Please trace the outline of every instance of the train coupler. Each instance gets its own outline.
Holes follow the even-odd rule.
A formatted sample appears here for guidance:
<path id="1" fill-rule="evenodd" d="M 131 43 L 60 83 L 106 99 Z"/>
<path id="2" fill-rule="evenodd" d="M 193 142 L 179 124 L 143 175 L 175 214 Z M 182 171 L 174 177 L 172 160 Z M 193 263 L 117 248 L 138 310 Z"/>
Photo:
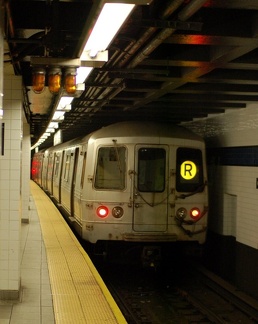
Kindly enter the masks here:
<path id="1" fill-rule="evenodd" d="M 143 267 L 150 267 L 157 268 L 160 264 L 162 259 L 161 248 L 158 246 L 144 246 L 142 251 L 141 260 Z"/>

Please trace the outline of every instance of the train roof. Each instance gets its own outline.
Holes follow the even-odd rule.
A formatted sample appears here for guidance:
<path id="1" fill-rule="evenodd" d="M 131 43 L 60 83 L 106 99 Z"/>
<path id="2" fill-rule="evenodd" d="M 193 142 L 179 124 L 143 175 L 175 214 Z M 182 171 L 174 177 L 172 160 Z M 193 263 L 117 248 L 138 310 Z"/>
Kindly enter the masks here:
<path id="1" fill-rule="evenodd" d="M 197 141 L 204 142 L 203 138 L 196 134 L 185 128 L 180 126 L 172 125 L 150 122 L 129 121 L 127 122 L 121 122 L 109 125 L 87 135 L 76 138 L 64 143 L 59 144 L 53 147 L 52 147 L 38 151 L 41 153 L 55 149 L 62 149 L 63 147 L 76 145 L 79 143 L 87 143 L 90 138 L 94 140 L 104 138 L 138 137 L 157 137 L 155 138 L 164 137 L 169 138 L 174 137 L 174 138 L 195 140 Z"/>
<path id="2" fill-rule="evenodd" d="M 151 122 L 146 122 L 131 121 L 127 122 L 122 122 L 110 125 L 102 128 L 92 133 L 90 137 L 92 139 L 96 139 L 114 137 L 165 137 L 170 138 L 170 137 L 203 141 L 203 139 L 198 135 L 185 128 L 180 126 L 164 124 Z"/>

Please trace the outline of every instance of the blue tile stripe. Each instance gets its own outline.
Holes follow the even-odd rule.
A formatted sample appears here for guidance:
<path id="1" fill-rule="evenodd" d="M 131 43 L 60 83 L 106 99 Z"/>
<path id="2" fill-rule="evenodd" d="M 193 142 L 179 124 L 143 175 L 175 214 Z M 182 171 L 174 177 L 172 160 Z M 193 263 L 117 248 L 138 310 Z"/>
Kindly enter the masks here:
<path id="1" fill-rule="evenodd" d="M 211 148 L 207 148 L 207 158 L 208 164 L 224 165 L 235 166 L 258 166 L 258 146 L 247 146 L 243 147 L 233 147 Z"/>

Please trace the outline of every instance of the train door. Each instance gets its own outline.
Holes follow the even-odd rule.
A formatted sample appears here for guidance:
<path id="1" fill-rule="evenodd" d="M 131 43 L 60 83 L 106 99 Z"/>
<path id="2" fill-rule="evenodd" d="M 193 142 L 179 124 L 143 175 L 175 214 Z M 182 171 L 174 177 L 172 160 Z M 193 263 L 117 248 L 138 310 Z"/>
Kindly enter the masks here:
<path id="1" fill-rule="evenodd" d="M 63 169 L 64 159 L 65 151 L 62 151 L 61 158 L 60 172 L 59 177 L 59 200 L 58 200 L 61 205 L 62 197 L 62 193 L 61 195 L 62 189 L 61 191 L 62 187 L 61 189 L 62 183 Z"/>
<path id="2" fill-rule="evenodd" d="M 42 175 L 41 186 L 45 189 L 46 189 L 46 185 L 47 169 L 48 159 L 48 155 L 45 151 L 44 156 L 43 162 Z"/>
<path id="3" fill-rule="evenodd" d="M 71 204 L 70 209 L 71 216 L 74 216 L 74 211 L 75 207 L 74 203 L 75 189 L 76 180 L 77 170 L 78 162 L 79 148 L 76 148 L 74 154 L 73 170 L 72 175 L 71 185 L 71 189 L 70 204 Z"/>
<path id="4" fill-rule="evenodd" d="M 47 189 L 49 193 L 52 194 L 52 193 L 51 189 L 52 191 L 51 185 L 52 181 L 53 165 L 53 153 L 50 153 L 48 157 L 47 172 L 46 187 L 46 191 Z"/>
<path id="5" fill-rule="evenodd" d="M 135 231 L 152 232 L 163 232 L 167 230 L 168 206 L 168 146 L 142 145 L 136 145 L 135 158 L 135 169 L 134 202 L 133 228 Z"/>
<path id="6" fill-rule="evenodd" d="M 74 203 L 73 210 L 74 214 L 73 216 L 81 222 L 82 220 L 82 194 L 84 187 L 85 174 L 86 168 L 86 164 L 87 152 L 85 152 L 81 151 L 81 153 L 78 157 L 77 167 L 77 171 L 78 171 L 76 175 L 74 191 L 74 198 L 73 205 Z"/>
<path id="7" fill-rule="evenodd" d="M 59 203 L 61 202 L 61 191 L 60 187 L 61 183 L 62 171 L 63 158 L 64 152 L 57 152 L 56 154 L 55 152 L 54 163 L 53 178 L 52 182 L 53 190 L 53 196 L 58 204 Z"/>
<path id="8" fill-rule="evenodd" d="M 51 181 L 52 181 L 51 186 L 51 190 L 53 197 L 55 197 L 56 200 L 58 196 L 58 185 L 57 187 L 58 181 L 57 182 L 58 177 L 58 175 L 57 177 L 59 171 L 60 157 L 58 153 L 56 152 L 54 153 L 53 170 L 52 177 Z"/>
<path id="9" fill-rule="evenodd" d="M 44 164 L 44 158 L 45 154 L 44 152 L 41 156 L 41 161 L 40 165 L 41 165 L 39 173 L 39 184 L 42 188 L 43 184 L 43 180 Z"/>

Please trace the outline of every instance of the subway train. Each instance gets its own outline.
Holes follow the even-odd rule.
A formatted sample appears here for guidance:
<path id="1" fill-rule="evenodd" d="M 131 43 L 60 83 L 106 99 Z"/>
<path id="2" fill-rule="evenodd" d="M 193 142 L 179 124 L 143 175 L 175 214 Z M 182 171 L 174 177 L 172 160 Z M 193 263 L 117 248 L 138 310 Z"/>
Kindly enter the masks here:
<path id="1" fill-rule="evenodd" d="M 148 247 L 144 253 L 147 258 L 152 254 L 151 247 L 155 247 L 162 243 L 181 241 L 196 242 L 200 245 L 205 243 L 208 217 L 208 196 L 205 145 L 203 139 L 183 127 L 149 122 L 135 122 L 131 121 L 113 124 L 102 128 L 90 134 L 35 153 L 32 160 L 31 176 L 34 181 L 45 190 L 54 201 L 63 211 L 67 219 L 82 239 L 95 245 L 101 242 L 121 242 L 142 243 Z M 158 251 L 153 248 L 155 256 Z"/>

